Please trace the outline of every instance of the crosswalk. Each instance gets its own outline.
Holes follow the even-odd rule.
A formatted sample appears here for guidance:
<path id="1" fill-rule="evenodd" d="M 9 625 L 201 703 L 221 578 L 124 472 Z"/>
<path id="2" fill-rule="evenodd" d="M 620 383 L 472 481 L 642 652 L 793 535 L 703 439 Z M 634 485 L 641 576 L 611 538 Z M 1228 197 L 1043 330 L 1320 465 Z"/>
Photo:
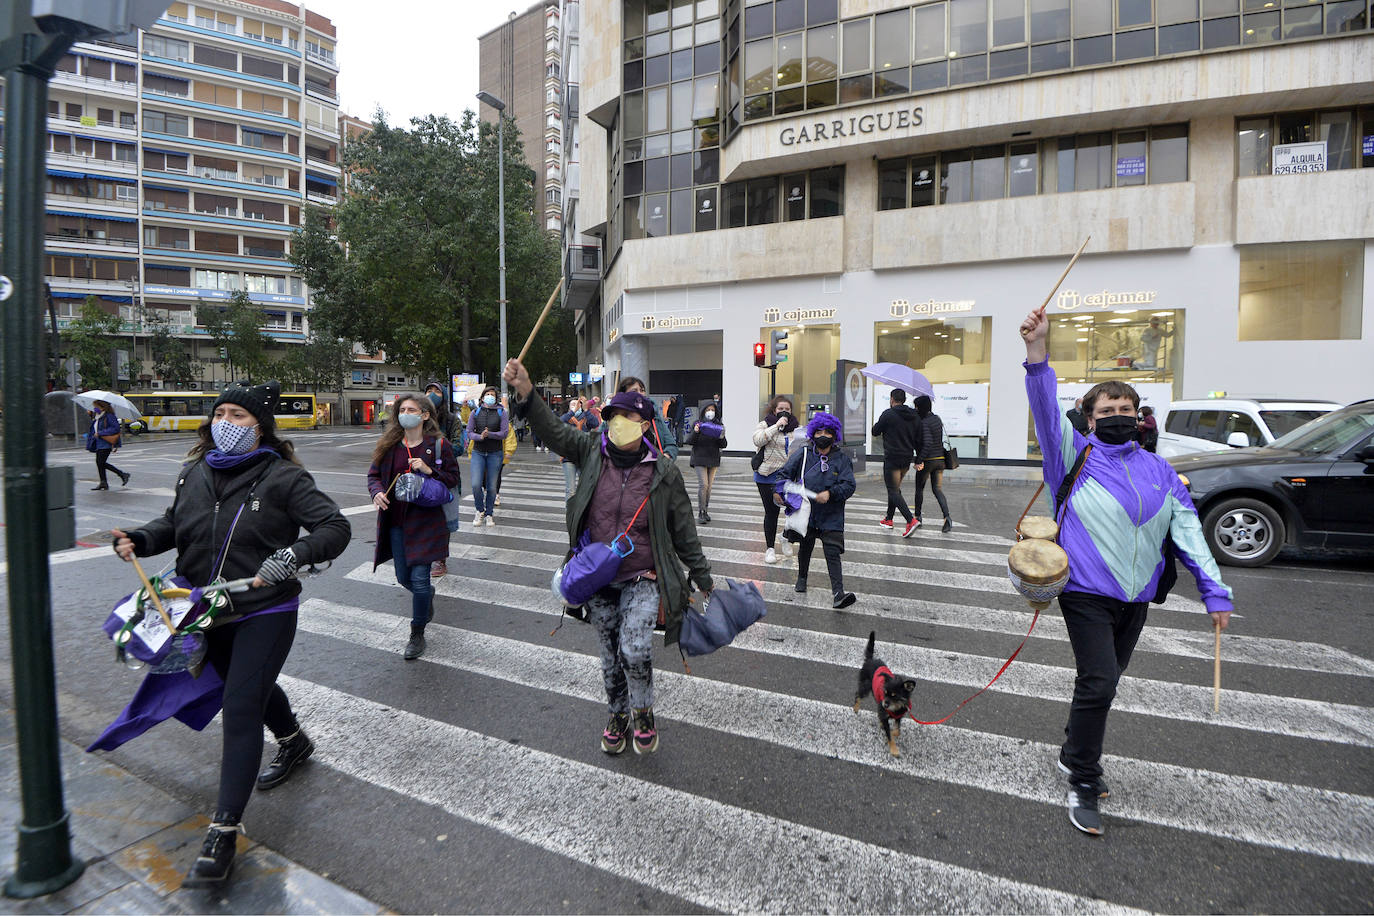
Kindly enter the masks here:
<path id="1" fill-rule="evenodd" d="M 563 482 L 558 466 L 528 461 L 508 470 L 495 527 L 464 527 L 452 537 L 449 575 L 436 580 L 436 615 L 422 660 L 407 666 L 398 658 L 408 630 L 409 602 L 388 565 L 375 569 L 353 551 L 341 577 L 307 588 L 293 660 L 312 655 L 366 659 L 370 678 L 323 677 L 291 665 L 281 682 L 317 745 L 316 760 L 348 780 L 424 803 L 473 828 L 635 884 L 688 908 L 736 912 L 1072 912 L 1303 908 L 1270 900 L 1216 902 L 1202 890 L 1213 860 L 1259 861 L 1315 877 L 1352 867 L 1367 888 L 1374 860 L 1374 798 L 1369 793 L 1369 748 L 1374 747 L 1374 709 L 1330 698 L 1353 683 L 1368 692 L 1374 660 L 1322 643 L 1238 634 L 1225 637 L 1231 676 L 1219 713 L 1211 713 L 1211 637 L 1197 599 L 1178 594 L 1152 614 L 1116 700 L 1104 766 L 1114 794 L 1104 805 L 1109 835 L 1094 841 L 1073 832 L 1063 813 L 1063 784 L 1053 765 L 1073 680 L 1072 654 L 1058 613 L 1043 615 L 1027 648 L 996 685 L 944 726 L 904 728 L 899 759 L 888 755 L 870 707 L 857 717 L 849 706 L 867 632 L 876 629 L 883 659 L 919 682 L 916 715 L 934 719 L 987 681 L 1031 625 L 1031 614 L 1004 577 L 1007 536 L 960 526 L 948 534 L 922 529 L 906 541 L 873 525 L 886 501 L 862 493 L 850 502 L 845 575 L 859 601 L 846 611 L 832 611 L 818 550 L 808 595 L 794 592 L 795 560 L 763 565 L 757 490 L 747 476 L 717 479 L 709 524 L 698 528 L 715 575 L 760 581 L 770 613 L 727 648 L 684 669 L 675 649 L 656 651 L 655 707 L 664 746 L 654 758 L 604 757 L 596 744 L 605 716 L 595 637 L 577 622 L 551 633 L 563 608 L 548 586 L 565 548 Z M 548 729 L 513 741 L 497 716 L 464 712 L 465 698 L 509 694 L 513 715 L 548 723 Z M 1148 871 L 1182 868 L 1169 882 L 1088 880 L 1083 863 L 1109 867 L 1123 854 Z M 393 681 L 418 677 L 426 692 L 408 695 Z M 985 849 L 973 849 L 980 824 L 995 824 Z M 370 517 L 355 515 L 355 535 L 370 535 Z M 625 909 L 625 900 L 605 900 L 602 909 Z"/>

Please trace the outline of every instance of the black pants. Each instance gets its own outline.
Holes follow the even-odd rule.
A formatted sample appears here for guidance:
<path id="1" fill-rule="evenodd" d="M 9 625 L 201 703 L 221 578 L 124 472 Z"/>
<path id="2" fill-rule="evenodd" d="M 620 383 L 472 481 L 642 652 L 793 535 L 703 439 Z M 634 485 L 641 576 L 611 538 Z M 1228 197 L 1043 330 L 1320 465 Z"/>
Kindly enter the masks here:
<path id="1" fill-rule="evenodd" d="M 944 458 L 939 458 L 923 459 L 923 467 L 916 472 L 913 508 L 917 517 L 922 516 L 923 494 L 927 477 L 930 481 L 930 487 L 943 513 L 943 518 L 949 518 L 949 511 L 947 501 L 942 489 L 942 480 L 944 468 Z"/>
<path id="2" fill-rule="evenodd" d="M 1100 761 L 1108 714 L 1121 675 L 1125 670 L 1146 621 L 1148 602 L 1128 603 L 1098 595 L 1078 592 L 1064 592 L 1059 602 L 1075 658 L 1077 671 L 1062 757 L 1075 782 L 1091 781 L 1102 775 Z"/>
<path id="3" fill-rule="evenodd" d="M 774 483 L 756 483 L 764 507 L 764 530 L 765 544 L 767 548 L 773 548 L 775 545 L 778 521 L 781 508 L 774 500 L 775 487 Z"/>
<path id="4" fill-rule="evenodd" d="M 823 531 L 808 526 L 807 534 L 798 542 L 798 576 L 802 579 L 806 579 L 812 553 L 817 539 L 822 544 L 832 591 L 836 599 L 844 594 L 841 556 L 844 551 L 843 531 Z"/>
<path id="5" fill-rule="evenodd" d="M 883 467 L 884 481 L 887 489 L 888 501 L 885 519 L 891 520 L 895 511 L 899 510 L 905 521 L 910 522 L 913 516 L 900 489 L 903 477 L 910 467 L 909 463 L 890 462 L 885 460 Z"/>
<path id="6" fill-rule="evenodd" d="M 99 477 L 100 484 L 107 487 L 107 471 L 111 471 L 121 478 L 125 475 L 120 469 L 109 463 L 109 459 L 113 449 L 100 449 L 95 452 L 96 458 L 96 465 Z"/>
<path id="7" fill-rule="evenodd" d="M 287 698 L 276 681 L 293 643 L 297 622 L 297 612 L 282 612 L 253 617 L 209 632 L 207 659 L 224 681 L 223 708 L 223 742 L 217 811 L 241 818 L 253 789 L 262 759 L 264 723 L 279 740 L 289 736 L 299 728 Z"/>

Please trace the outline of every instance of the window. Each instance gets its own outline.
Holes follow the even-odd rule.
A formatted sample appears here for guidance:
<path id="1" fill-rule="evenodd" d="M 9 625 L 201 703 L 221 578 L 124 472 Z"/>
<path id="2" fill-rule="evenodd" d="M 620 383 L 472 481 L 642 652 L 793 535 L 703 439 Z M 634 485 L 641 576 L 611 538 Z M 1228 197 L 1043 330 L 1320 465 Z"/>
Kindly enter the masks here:
<path id="1" fill-rule="evenodd" d="M 194 136 L 199 139 L 203 139 L 232 144 L 237 143 L 238 130 L 235 124 L 197 117 L 194 120 Z"/>
<path id="2" fill-rule="evenodd" d="M 903 159 L 883 160 L 878 163 L 879 210 L 901 209 L 908 205 L 907 194 L 907 160 Z"/>
<path id="3" fill-rule="evenodd" d="M 187 116 L 144 110 L 144 127 L 146 132 L 159 133 L 180 136 L 187 136 L 189 131 L 189 122 Z"/>
<path id="4" fill-rule="evenodd" d="M 241 71 L 246 74 L 250 74 L 269 78 L 280 81 L 283 75 L 283 62 L 271 60 L 244 53 L 241 57 Z"/>
<path id="5" fill-rule="evenodd" d="M 1240 258 L 1239 340 L 1359 340 L 1363 305 L 1364 241 L 1350 241 L 1312 242 L 1238 246 Z"/>
<path id="6" fill-rule="evenodd" d="M 1264 440 L 1254 419 L 1247 414 L 1238 412 L 1227 412 L 1222 415 L 1222 424 L 1219 442 L 1228 443 L 1231 435 L 1238 432 L 1246 435 L 1249 445 L 1260 445 Z"/>
<path id="7" fill-rule="evenodd" d="M 843 211 L 843 198 L 844 168 L 839 166 L 831 168 L 814 170 L 810 174 L 811 199 L 809 216 L 813 218 L 820 218 L 841 215 Z"/>
<path id="8" fill-rule="evenodd" d="M 145 35 L 143 48 L 146 55 L 177 61 L 188 61 L 190 57 L 190 46 L 188 42 L 180 40 L 152 35 Z"/>
<path id="9" fill-rule="evenodd" d="M 237 272 L 218 271 L 198 269 L 194 271 L 194 286 L 198 288 L 228 290 L 238 289 L 240 284 L 240 276 Z"/>
<path id="10" fill-rule="evenodd" d="M 145 90 L 151 93 L 185 98 L 189 96 L 190 88 L 190 80 L 168 76 L 145 71 L 143 78 L 143 86 Z"/>
<path id="11" fill-rule="evenodd" d="M 236 53 L 201 44 L 196 44 L 193 53 L 195 63 L 216 68 L 233 71 L 238 71 L 238 57 Z"/>
<path id="12" fill-rule="evenodd" d="M 1179 411 L 1173 411 L 1168 414 L 1165 428 L 1167 432 L 1180 435 L 1187 435 L 1189 426 L 1197 412 L 1193 411 L 1183 410 Z"/>
<path id="13" fill-rule="evenodd" d="M 138 191 L 136 185 L 119 183 L 115 185 L 115 199 L 121 201 L 137 202 L 138 198 Z"/>
<path id="14" fill-rule="evenodd" d="M 1218 411 L 1198 411 L 1196 415 L 1196 425 L 1192 434 L 1194 437 L 1212 441 L 1222 442 L 1225 438 L 1220 434 L 1223 427 L 1222 419 L 1223 415 Z"/>

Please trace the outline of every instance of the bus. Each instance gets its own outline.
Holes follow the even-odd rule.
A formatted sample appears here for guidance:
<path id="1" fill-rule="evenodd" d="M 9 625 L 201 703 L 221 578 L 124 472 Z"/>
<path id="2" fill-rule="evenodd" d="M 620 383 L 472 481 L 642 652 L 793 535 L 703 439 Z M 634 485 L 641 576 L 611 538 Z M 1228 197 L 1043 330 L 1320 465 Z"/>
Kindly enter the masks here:
<path id="1" fill-rule="evenodd" d="M 126 424 L 130 432 L 136 435 L 146 431 L 158 432 L 195 431 L 208 418 L 211 407 L 219 396 L 219 392 L 183 391 L 161 391 L 157 392 L 134 392 L 123 394 L 143 415 L 143 421 L 134 421 Z M 313 429 L 317 427 L 316 395 L 312 393 L 288 393 L 281 396 L 274 415 L 278 429 Z"/>

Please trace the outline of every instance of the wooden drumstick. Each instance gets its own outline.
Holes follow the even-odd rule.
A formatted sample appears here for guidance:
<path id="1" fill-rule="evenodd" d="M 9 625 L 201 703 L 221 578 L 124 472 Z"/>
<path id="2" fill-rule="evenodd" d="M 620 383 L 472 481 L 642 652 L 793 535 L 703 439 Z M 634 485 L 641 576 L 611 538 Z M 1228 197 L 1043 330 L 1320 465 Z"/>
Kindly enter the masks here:
<path id="1" fill-rule="evenodd" d="M 545 306 L 517 358 L 518 361 L 523 362 L 532 343 L 550 311 L 553 304 L 563 286 L 563 281 L 561 278 L 551 294 Z"/>
<path id="2" fill-rule="evenodd" d="M 1221 673 L 1220 645 L 1221 641 L 1221 627 L 1219 623 L 1214 623 L 1214 695 L 1213 710 L 1214 714 L 1219 712 Z"/>
<path id="3" fill-rule="evenodd" d="M 159 595 L 153 587 L 137 558 L 131 555 L 130 559 L 150 598 L 170 633 L 176 633 L 176 628 L 162 604 Z"/>
<path id="4" fill-rule="evenodd" d="M 1034 311 L 1039 315 L 1043 315 L 1045 309 L 1060 287 L 1070 271 L 1085 249 L 1091 238 L 1090 234 L 1085 239 L 1060 276 L 1040 307 Z"/>

